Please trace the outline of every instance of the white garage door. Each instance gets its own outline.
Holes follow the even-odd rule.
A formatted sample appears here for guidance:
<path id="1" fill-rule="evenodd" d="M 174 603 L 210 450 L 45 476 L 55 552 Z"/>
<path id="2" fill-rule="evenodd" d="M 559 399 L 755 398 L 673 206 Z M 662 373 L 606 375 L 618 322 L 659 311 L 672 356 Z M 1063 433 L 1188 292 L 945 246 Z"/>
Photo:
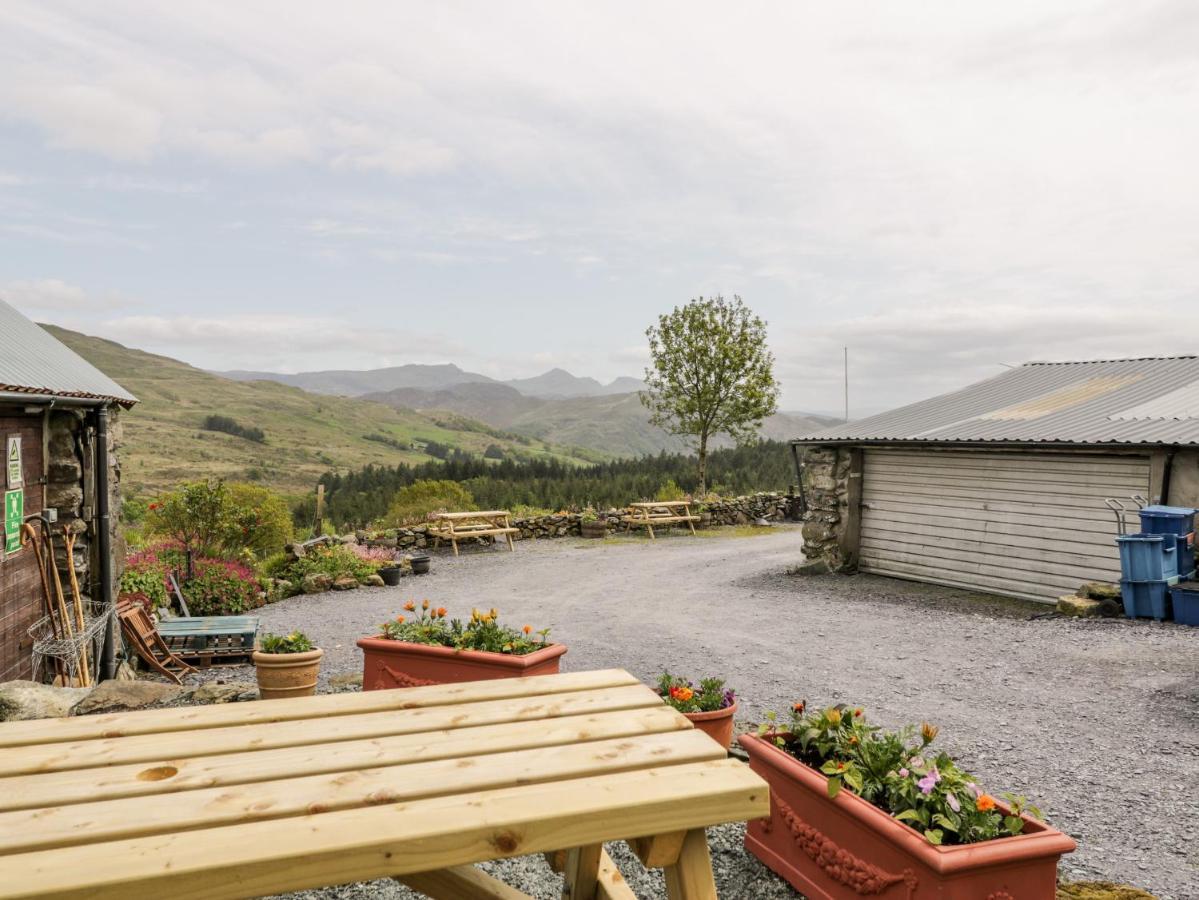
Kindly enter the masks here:
<path id="1" fill-rule="evenodd" d="M 860 569 L 866 572 L 974 588 L 1042 600 L 1054 600 L 1090 580 L 1117 581 L 1120 575 L 1114 516 L 1102 503 L 1108 497 L 1128 498 L 1131 494 L 1149 495 L 1149 465 L 1148 456 L 880 449 L 864 452 Z M 1138 528 L 1135 516 L 1129 521 L 1130 531 Z"/>

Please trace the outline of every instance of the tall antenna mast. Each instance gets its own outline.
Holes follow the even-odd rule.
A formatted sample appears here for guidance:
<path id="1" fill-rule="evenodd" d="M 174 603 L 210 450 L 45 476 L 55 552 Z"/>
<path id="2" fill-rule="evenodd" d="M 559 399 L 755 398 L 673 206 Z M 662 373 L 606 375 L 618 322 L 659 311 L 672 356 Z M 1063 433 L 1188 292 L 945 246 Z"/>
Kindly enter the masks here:
<path id="1" fill-rule="evenodd" d="M 844 357 L 844 414 L 845 422 L 849 423 L 849 389 L 848 366 L 848 346 L 843 347 Z"/>

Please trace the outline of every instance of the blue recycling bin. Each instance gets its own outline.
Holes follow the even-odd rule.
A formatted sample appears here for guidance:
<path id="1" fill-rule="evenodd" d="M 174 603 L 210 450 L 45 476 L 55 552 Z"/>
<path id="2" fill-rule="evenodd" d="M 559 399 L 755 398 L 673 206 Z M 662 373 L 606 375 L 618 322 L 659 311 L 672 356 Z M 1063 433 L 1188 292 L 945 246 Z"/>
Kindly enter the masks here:
<path id="1" fill-rule="evenodd" d="M 1133 534 L 1116 537 L 1121 559 L 1122 577 L 1125 581 L 1143 582 L 1179 578 L 1177 540 L 1173 534 Z"/>
<path id="2" fill-rule="evenodd" d="M 1157 505 L 1149 505 L 1139 511 L 1142 533 L 1153 534 L 1165 534 L 1185 537 L 1195 531 L 1194 521 L 1197 511 L 1192 508 Z"/>
<path id="3" fill-rule="evenodd" d="M 1121 580 L 1122 599 L 1126 618 L 1151 618 L 1161 621 L 1172 618 L 1171 582 L 1178 579 L 1138 581 Z"/>
<path id="4" fill-rule="evenodd" d="M 1194 626 L 1199 626 L 1199 583 L 1193 582 L 1183 582 L 1171 588 L 1174 621 L 1183 624 Z"/>

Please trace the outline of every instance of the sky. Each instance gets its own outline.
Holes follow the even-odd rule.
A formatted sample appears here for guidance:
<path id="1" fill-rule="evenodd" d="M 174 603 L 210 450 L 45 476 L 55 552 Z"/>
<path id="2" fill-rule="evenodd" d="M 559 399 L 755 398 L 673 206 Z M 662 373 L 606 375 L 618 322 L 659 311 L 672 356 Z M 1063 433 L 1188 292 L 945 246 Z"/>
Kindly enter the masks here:
<path id="1" fill-rule="evenodd" d="M 286 371 L 445 362 L 500 378 L 531 376 L 556 365 L 604 380 L 641 373 L 647 357 L 644 331 L 660 314 L 699 295 L 736 294 L 767 321 L 786 410 L 841 411 L 843 346 L 849 348 L 850 414 L 856 416 L 954 389 L 1024 361 L 1195 353 L 1199 320 L 1199 3 L 1166 2 L 674 3 L 521 3 L 69 2 L 4 0 L 0 23 L 0 295 L 29 315 L 211 368 Z"/>

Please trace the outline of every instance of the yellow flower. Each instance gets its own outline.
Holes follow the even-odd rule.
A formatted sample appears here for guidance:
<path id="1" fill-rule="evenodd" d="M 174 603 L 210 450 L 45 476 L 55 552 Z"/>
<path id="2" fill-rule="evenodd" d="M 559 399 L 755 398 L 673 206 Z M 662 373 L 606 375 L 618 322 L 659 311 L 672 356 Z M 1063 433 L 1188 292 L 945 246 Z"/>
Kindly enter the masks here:
<path id="1" fill-rule="evenodd" d="M 926 745 L 932 742 L 939 732 L 939 728 L 928 722 L 921 723 L 921 735 L 923 740 Z"/>
<path id="2" fill-rule="evenodd" d="M 840 724 L 842 717 L 841 711 L 834 707 L 826 710 L 825 716 L 831 724 L 835 726 Z"/>

